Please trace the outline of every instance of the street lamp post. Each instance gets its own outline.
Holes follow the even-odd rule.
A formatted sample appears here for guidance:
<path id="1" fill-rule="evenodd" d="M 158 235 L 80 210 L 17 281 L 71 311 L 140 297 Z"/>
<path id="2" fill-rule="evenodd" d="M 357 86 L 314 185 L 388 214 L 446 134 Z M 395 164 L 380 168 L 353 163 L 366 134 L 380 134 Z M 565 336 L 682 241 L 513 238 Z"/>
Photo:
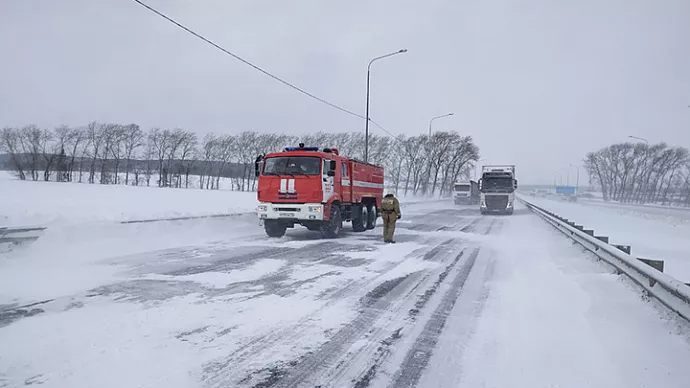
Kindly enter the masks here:
<path id="1" fill-rule="evenodd" d="M 647 139 L 640 137 L 630 135 L 627 137 L 643 141 L 648 145 L 649 145 L 649 141 Z"/>
<path id="2" fill-rule="evenodd" d="M 455 114 L 451 112 L 451 113 L 446 114 L 434 117 L 430 120 L 429 125 L 429 137 L 431 137 L 432 133 L 432 125 L 433 121 L 437 119 L 454 115 Z"/>
<path id="3" fill-rule="evenodd" d="M 367 69 L 367 75 L 366 98 L 366 107 L 365 130 L 365 152 L 364 156 L 365 162 L 368 162 L 368 145 L 369 123 L 370 120 L 369 115 L 370 87 L 370 71 L 372 63 L 378 60 L 407 52 L 407 49 L 401 49 L 401 50 L 374 58 L 369 62 Z"/>

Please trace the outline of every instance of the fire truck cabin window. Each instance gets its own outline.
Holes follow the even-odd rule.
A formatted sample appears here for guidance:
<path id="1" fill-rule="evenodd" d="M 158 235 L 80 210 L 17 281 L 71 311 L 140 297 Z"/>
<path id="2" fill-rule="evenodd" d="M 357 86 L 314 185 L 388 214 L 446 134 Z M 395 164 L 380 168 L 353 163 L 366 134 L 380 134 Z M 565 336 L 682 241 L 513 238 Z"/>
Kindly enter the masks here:
<path id="1" fill-rule="evenodd" d="M 266 159 L 264 168 L 263 175 L 319 175 L 320 173 L 321 159 L 317 157 L 303 157 L 288 156 L 284 157 L 273 157 Z"/>

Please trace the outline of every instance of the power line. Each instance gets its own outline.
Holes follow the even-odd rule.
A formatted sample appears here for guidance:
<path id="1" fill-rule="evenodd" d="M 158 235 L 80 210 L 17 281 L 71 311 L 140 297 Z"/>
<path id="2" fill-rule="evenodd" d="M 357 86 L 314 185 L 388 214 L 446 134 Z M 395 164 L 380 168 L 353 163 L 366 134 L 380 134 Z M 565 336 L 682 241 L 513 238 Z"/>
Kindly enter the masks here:
<path id="1" fill-rule="evenodd" d="M 351 115 L 362 119 L 366 119 L 365 116 L 359 114 L 337 105 L 319 97 L 283 79 L 276 76 L 256 65 L 231 52 L 218 44 L 203 36 L 178 22 L 140 0 L 131 0 L 185 31 L 198 38 L 217 49 L 262 73 L 267 76 L 303 94 L 311 98 L 329 106 Z"/>
<path id="2" fill-rule="evenodd" d="M 370 118 L 369 117 L 369 121 L 377 127 L 389 135 L 393 138 L 399 141 L 396 136 L 374 121 Z"/>

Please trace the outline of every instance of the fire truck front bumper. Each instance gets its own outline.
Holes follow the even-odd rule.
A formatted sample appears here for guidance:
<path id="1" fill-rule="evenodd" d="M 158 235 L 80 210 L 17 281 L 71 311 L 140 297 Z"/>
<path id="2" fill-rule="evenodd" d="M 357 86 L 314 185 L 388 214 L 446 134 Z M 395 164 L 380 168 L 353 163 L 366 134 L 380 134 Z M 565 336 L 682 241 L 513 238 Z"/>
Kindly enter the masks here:
<path id="1" fill-rule="evenodd" d="M 277 219 L 305 221 L 322 221 L 324 218 L 324 205 L 320 203 L 289 204 L 260 203 L 257 209 L 258 216 L 260 220 Z"/>

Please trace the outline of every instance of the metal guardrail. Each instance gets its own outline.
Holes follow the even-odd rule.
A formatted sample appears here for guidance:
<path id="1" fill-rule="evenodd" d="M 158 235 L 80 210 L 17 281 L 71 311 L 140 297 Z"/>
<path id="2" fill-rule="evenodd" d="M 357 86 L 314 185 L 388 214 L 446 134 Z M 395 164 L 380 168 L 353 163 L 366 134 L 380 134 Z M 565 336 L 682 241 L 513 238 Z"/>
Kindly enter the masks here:
<path id="1" fill-rule="evenodd" d="M 147 223 L 160 222 L 174 221 L 187 220 L 204 219 L 213 218 L 223 218 L 236 217 L 254 214 L 257 214 L 254 212 L 240 212 L 238 213 L 216 214 L 205 215 L 201 216 L 185 216 L 177 217 L 161 218 L 149 219 L 133 220 L 121 221 L 118 223 L 123 224 Z"/>
<path id="2" fill-rule="evenodd" d="M 40 233 L 46 229 L 45 227 L 14 228 L 6 227 L 0 227 L 0 244 L 12 244 L 16 245 L 27 242 L 32 242 L 40 237 Z"/>
<path id="3" fill-rule="evenodd" d="M 593 230 L 584 229 L 584 227 L 556 214 L 531 203 L 522 198 L 518 199 L 527 206 L 527 207 L 574 241 L 616 269 L 617 273 L 624 274 L 644 290 L 646 294 L 654 298 L 684 319 L 690 322 L 690 286 L 658 270 L 663 267 L 663 262 L 651 260 L 641 261 L 630 255 L 630 247 L 610 244 L 606 236 L 595 236 Z"/>

